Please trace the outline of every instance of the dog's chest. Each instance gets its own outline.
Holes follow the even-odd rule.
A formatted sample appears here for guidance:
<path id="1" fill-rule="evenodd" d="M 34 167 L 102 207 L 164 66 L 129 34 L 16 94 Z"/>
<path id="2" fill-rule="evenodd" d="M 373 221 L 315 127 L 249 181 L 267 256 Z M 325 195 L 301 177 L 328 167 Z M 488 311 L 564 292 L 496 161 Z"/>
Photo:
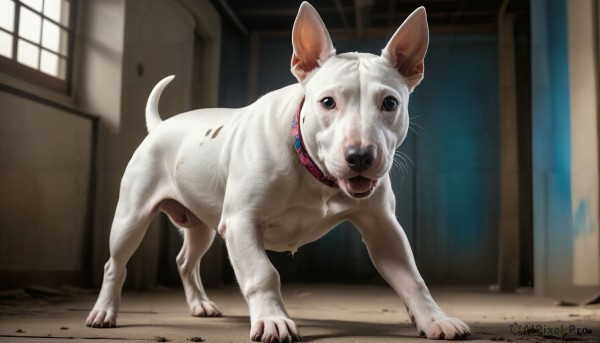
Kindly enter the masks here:
<path id="1" fill-rule="evenodd" d="M 263 238 L 266 249 L 277 251 L 288 251 L 295 252 L 301 246 L 316 240 L 324 235 L 339 223 L 346 219 L 348 212 L 348 207 L 343 204 L 333 201 L 315 201 L 288 207 L 276 215 L 265 218 L 260 224 L 263 234 Z"/>

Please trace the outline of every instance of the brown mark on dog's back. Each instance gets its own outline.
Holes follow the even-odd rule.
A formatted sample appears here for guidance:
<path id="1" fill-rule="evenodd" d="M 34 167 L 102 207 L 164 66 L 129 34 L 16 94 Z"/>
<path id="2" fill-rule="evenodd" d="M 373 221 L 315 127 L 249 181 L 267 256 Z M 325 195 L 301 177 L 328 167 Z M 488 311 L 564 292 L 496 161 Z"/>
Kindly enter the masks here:
<path id="1" fill-rule="evenodd" d="M 212 139 L 213 139 L 218 135 L 220 131 L 223 127 L 224 126 L 221 126 L 217 128 L 214 132 L 211 138 Z"/>
<path id="2" fill-rule="evenodd" d="M 207 136 L 211 133 L 212 129 L 210 129 L 206 131 L 205 136 Z"/>

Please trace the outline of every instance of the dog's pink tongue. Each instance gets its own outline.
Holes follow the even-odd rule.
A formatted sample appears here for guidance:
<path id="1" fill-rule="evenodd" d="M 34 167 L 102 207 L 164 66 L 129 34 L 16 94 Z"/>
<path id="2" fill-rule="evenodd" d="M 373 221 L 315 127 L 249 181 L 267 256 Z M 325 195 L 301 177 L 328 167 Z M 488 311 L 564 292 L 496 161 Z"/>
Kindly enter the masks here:
<path id="1" fill-rule="evenodd" d="M 354 193 L 363 193 L 368 192 L 371 188 L 373 184 L 373 180 L 370 179 L 362 176 L 358 176 L 348 179 L 348 183 L 350 190 Z"/>

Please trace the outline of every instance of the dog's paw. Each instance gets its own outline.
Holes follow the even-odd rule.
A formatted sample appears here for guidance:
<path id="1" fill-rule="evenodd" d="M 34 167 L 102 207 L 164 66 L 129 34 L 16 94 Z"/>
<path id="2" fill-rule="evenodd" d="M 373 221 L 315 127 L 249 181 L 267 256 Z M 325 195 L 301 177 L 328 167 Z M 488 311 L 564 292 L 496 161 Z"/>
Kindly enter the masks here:
<path id="1" fill-rule="evenodd" d="M 281 316 L 275 317 L 259 318 L 252 326 L 250 334 L 250 338 L 254 341 L 265 342 L 292 342 L 303 341 L 297 329 L 295 324 L 291 319 Z"/>
<path id="2" fill-rule="evenodd" d="M 87 318 L 86 322 L 86 326 L 96 328 L 112 328 L 116 327 L 116 311 L 106 310 L 101 310 L 93 309 Z"/>
<path id="3" fill-rule="evenodd" d="M 422 337 L 426 337 L 430 339 L 462 340 L 467 338 L 471 334 L 469 326 L 459 319 L 448 317 L 440 317 L 442 318 L 435 319 L 421 325 L 417 322 L 415 326 Z"/>
<path id="4" fill-rule="evenodd" d="M 194 301 L 190 306 L 190 311 L 192 316 L 197 317 L 219 317 L 223 315 L 217 305 L 213 302 L 209 300 L 203 300 L 201 301 Z"/>

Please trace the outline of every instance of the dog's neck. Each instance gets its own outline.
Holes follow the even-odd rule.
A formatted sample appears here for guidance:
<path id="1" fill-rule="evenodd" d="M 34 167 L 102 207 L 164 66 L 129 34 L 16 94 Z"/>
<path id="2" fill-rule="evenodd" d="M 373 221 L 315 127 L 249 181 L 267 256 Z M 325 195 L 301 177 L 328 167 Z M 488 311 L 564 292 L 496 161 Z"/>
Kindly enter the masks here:
<path id="1" fill-rule="evenodd" d="M 291 130 L 293 140 L 295 149 L 300 161 L 307 171 L 320 182 L 330 187 L 339 188 L 336 180 L 323 173 L 310 157 L 304 145 L 300 127 L 300 115 L 304 102 L 304 98 L 303 98 L 295 115 L 293 118 Z"/>

